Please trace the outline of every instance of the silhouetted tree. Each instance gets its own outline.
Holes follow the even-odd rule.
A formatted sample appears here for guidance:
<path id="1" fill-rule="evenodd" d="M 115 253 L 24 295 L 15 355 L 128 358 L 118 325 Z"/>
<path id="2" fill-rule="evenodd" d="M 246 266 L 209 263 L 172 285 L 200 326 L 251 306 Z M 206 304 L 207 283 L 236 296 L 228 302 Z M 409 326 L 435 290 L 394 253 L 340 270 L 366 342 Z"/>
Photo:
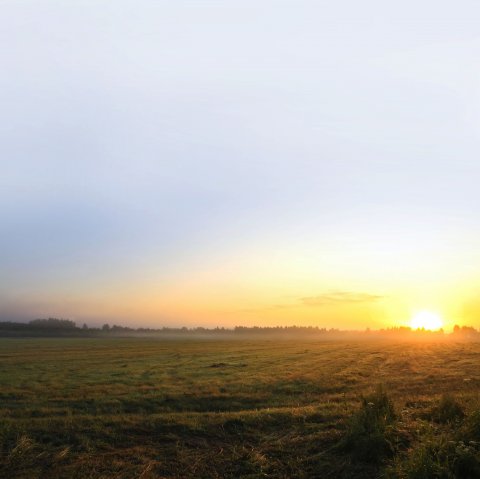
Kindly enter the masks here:
<path id="1" fill-rule="evenodd" d="M 65 319 L 49 318 L 47 319 L 36 319 L 29 322 L 29 324 L 32 328 L 39 329 L 66 329 L 71 330 L 76 328 L 75 322 Z"/>

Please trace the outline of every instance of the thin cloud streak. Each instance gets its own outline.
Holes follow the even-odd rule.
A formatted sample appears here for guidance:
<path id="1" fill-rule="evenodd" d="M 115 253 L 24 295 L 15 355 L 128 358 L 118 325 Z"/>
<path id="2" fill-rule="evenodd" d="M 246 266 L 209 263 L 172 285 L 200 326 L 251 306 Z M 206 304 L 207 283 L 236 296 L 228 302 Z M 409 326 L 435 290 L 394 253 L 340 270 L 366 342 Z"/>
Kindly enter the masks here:
<path id="1" fill-rule="evenodd" d="M 338 291 L 316 296 L 304 297 L 300 298 L 301 303 L 306 306 L 317 307 L 346 304 L 355 304 L 376 302 L 384 298 L 383 296 L 374 294 L 345 291 Z"/>
<path id="2" fill-rule="evenodd" d="M 314 296 L 304 297 L 298 298 L 296 303 L 288 304 L 276 304 L 264 307 L 256 308 L 247 308 L 236 310 L 235 313 L 255 313 L 271 311 L 276 311 L 299 308 L 307 306 L 312 307 L 343 306 L 372 303 L 377 302 L 385 298 L 385 296 L 375 294 L 347 291 L 335 291 Z"/>

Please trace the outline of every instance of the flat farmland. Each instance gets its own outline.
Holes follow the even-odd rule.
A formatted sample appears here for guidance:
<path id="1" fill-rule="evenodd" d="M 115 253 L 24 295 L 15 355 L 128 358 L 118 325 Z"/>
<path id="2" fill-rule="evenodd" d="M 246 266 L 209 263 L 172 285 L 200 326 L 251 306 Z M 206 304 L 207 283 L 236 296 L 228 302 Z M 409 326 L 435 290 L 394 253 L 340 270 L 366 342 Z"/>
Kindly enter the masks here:
<path id="1" fill-rule="evenodd" d="M 4 339 L 0 340 L 0 478 L 197 478 L 446 477 L 479 477 L 480 411 L 480 343 L 470 342 L 321 341 L 214 340 L 98 339 Z"/>

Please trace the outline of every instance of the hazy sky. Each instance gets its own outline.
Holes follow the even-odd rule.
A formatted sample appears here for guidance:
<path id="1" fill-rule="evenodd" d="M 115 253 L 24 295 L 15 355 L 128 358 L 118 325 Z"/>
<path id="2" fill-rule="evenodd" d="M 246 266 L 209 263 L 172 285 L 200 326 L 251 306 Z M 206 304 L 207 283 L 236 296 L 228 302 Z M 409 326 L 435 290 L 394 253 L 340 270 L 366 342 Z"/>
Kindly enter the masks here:
<path id="1" fill-rule="evenodd" d="M 304 0 L 126 1 L 0 0 L 0 319 L 28 319 L 47 316 L 65 317 L 92 324 L 110 323 L 157 326 L 169 325 L 304 324 L 350 328 L 408 323 L 412 310 L 427 308 L 441 312 L 447 321 L 480 326 L 480 157 L 480 3 L 476 1 L 308 1 Z"/>

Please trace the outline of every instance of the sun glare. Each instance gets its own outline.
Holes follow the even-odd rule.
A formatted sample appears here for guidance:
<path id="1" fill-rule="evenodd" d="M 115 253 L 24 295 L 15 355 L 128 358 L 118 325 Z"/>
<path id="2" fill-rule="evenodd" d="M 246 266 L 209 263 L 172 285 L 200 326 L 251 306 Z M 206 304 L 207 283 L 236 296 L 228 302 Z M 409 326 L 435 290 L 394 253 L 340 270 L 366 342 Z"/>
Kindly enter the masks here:
<path id="1" fill-rule="evenodd" d="M 443 327 L 443 321 L 441 317 L 438 313 L 426 310 L 421 311 L 417 312 L 412 316 L 410 324 L 411 328 L 417 330 L 415 329 L 437 330 Z"/>

